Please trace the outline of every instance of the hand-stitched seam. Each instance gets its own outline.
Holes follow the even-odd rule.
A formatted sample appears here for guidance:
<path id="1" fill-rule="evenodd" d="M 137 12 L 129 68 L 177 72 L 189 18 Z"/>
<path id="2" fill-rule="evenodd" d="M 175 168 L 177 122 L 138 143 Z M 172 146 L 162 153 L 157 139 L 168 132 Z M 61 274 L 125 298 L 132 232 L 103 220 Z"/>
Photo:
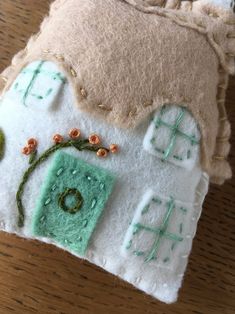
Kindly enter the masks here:
<path id="1" fill-rule="evenodd" d="M 138 10 L 143 13 L 152 14 L 171 19 L 173 22 L 183 27 L 189 28 L 197 31 L 201 34 L 204 35 L 209 43 L 215 51 L 223 67 L 229 72 L 228 65 L 229 64 L 227 60 L 226 59 L 226 55 L 223 50 L 220 46 L 220 44 L 215 41 L 214 37 L 214 33 L 212 33 L 208 32 L 204 24 L 202 24 L 201 20 L 197 21 L 188 20 L 188 16 L 183 14 L 184 13 L 178 10 L 174 10 L 176 12 L 170 11 L 166 8 L 162 8 L 164 9 L 160 11 L 157 7 L 144 7 L 136 3 L 132 5 Z M 229 25 L 234 25 L 235 23 L 234 21 L 225 21 L 221 20 L 221 24 L 222 23 Z M 130 1 L 125 1 L 128 2 Z M 159 4 L 158 7 L 160 6 Z"/>
<path id="2" fill-rule="evenodd" d="M 213 33 L 211 34 L 206 31 L 205 27 L 200 20 L 195 23 L 189 24 L 186 16 L 182 16 L 178 14 L 174 14 L 173 16 L 171 12 L 160 12 L 149 9 L 144 8 L 136 4 L 135 6 L 140 12 L 150 13 L 165 17 L 170 19 L 177 24 L 181 26 L 190 28 L 195 29 L 205 36 L 207 40 L 217 54 L 219 61 L 218 74 L 219 78 L 219 82 L 223 79 L 223 84 L 225 90 L 227 86 L 228 73 L 226 73 L 230 72 L 227 65 L 230 64 L 228 63 L 235 58 L 230 56 L 227 61 L 226 55 L 222 49 L 222 47 L 219 51 L 220 46 L 217 42 Z M 225 92 L 220 94 L 221 83 L 219 83 L 217 89 L 217 93 L 220 95 L 217 99 L 217 107 L 219 111 L 219 116 L 227 120 L 226 110 L 224 106 L 225 100 Z M 229 40 L 233 40 L 235 34 L 229 29 L 226 36 Z M 225 127 L 219 123 L 218 135 L 220 136 L 225 131 Z M 212 164 L 207 170 L 213 177 L 213 173 L 216 169 L 216 167 L 214 171 Z M 234 21 L 220 21 L 223 23 L 229 25 L 234 25 L 235 23 Z M 218 181 L 215 175 L 214 176 L 215 182 Z M 224 178 L 227 179 L 228 175 L 224 175 Z M 224 74 L 226 74 L 226 79 L 223 78 Z M 218 143 L 216 141 L 216 148 L 218 147 Z"/>
<path id="3" fill-rule="evenodd" d="M 229 137 L 226 133 L 226 126 L 224 126 L 228 123 L 227 112 L 226 114 L 225 103 L 226 90 L 228 78 L 226 75 L 221 84 L 221 81 L 219 82 L 217 90 L 217 102 L 219 114 L 218 121 L 219 126 L 218 129 L 218 134 L 216 140 L 216 144 L 214 152 L 214 155 L 212 156 L 212 160 L 216 161 L 223 162 L 225 161 L 228 154 L 227 152 L 227 155 L 222 155 L 221 151 L 223 151 L 223 147 L 227 145 L 228 145 L 230 136 Z M 220 75 L 225 74 L 223 69 L 222 69 L 219 64 L 218 71 L 222 74 Z"/>
<path id="4" fill-rule="evenodd" d="M 193 220 L 194 226 L 200 217 L 200 214 L 202 207 L 201 201 L 197 200 L 199 199 L 201 200 L 205 195 L 206 194 L 205 187 L 206 186 L 208 186 L 208 183 L 209 179 L 207 174 L 203 173 L 201 177 L 200 181 L 195 192 L 196 196 L 194 204 L 193 204 L 195 209 L 196 209 L 199 214 L 196 217 L 195 215 L 191 218 L 192 222 Z M 190 253 L 183 252 L 180 257 L 182 261 L 181 266 L 182 271 L 183 269 L 183 274 L 180 270 L 176 275 L 180 280 L 183 278 L 185 269 L 183 265 L 185 265 L 185 264 L 184 260 L 188 258 L 188 254 Z M 187 235 L 186 238 L 192 241 L 193 236 L 193 232 L 191 229 L 190 234 Z M 205 184 L 206 181 L 206 185 Z"/>
<path id="5" fill-rule="evenodd" d="M 209 43 L 212 41 L 212 35 L 211 39 L 208 32 L 204 28 L 204 26 L 199 19 L 197 23 L 190 26 L 185 22 L 185 18 L 183 18 L 183 22 L 181 16 L 178 16 L 179 20 L 176 22 L 177 16 L 174 14 L 172 17 L 172 12 L 165 12 L 163 15 L 163 12 L 155 12 L 155 14 L 169 18 L 178 25 L 198 30 L 202 35 L 205 35 Z M 29 40 L 25 49 L 24 49 L 18 53 L 23 52 L 17 59 L 17 63 L 24 59 L 30 48 L 36 40 L 38 35 L 49 22 L 51 17 L 51 14 L 42 24 L 40 28 L 40 32 L 37 34 L 32 36 Z M 13 64 L 7 68 L 10 74 L 5 77 L 1 75 L 7 83 L 3 91 L 6 92 L 10 86 L 11 82 L 14 77 L 10 75 L 14 70 Z M 222 75 L 225 73 L 229 72 L 227 66 L 225 66 L 226 62 L 222 56 L 223 52 L 222 51 L 217 53 L 219 60 L 220 64 L 226 69 L 222 71 L 218 70 L 219 78 L 222 78 Z M 68 65 L 63 56 L 58 55 L 54 54 L 54 56 L 60 63 L 64 63 Z M 228 39 L 233 38 L 233 34 L 229 29 L 227 35 Z M 208 167 L 210 169 L 206 169 L 209 173 L 213 175 L 213 165 Z M 220 22 L 229 25 L 234 25 L 234 22 L 224 21 Z M 216 44 L 211 46 L 217 51 L 219 45 Z M 149 10 L 144 10 L 135 6 L 140 11 L 148 13 Z M 45 54 L 50 52 L 44 51 Z M 228 59 L 227 64 L 230 63 Z M 152 13 L 151 10 L 149 13 Z M 213 39 L 214 42 L 214 37 Z"/>

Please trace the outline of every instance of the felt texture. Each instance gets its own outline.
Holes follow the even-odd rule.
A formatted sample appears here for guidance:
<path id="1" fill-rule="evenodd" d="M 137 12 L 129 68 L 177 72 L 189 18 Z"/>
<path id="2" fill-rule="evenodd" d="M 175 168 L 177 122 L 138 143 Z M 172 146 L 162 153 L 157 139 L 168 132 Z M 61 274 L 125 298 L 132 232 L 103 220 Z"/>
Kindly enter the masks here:
<path id="1" fill-rule="evenodd" d="M 89 240 L 93 231 L 104 208 L 106 202 L 112 190 L 114 179 L 107 171 L 90 165 L 67 154 L 59 152 L 54 158 L 50 169 L 42 189 L 41 195 L 37 204 L 33 221 L 33 234 L 37 236 L 48 237 L 53 239 L 60 244 L 81 255 L 85 255 Z M 67 188 L 71 189 L 75 189 L 79 191 L 82 197 L 82 203 L 81 207 L 76 213 L 72 214 L 62 209 L 59 205 L 59 195 L 64 192 Z M 67 198 L 68 208 L 76 206 L 77 199 L 71 198 Z"/>
<path id="2" fill-rule="evenodd" d="M 167 162 L 163 163 L 157 156 L 151 154 L 143 149 L 143 141 L 151 121 L 150 117 L 146 118 L 141 125 L 134 129 L 122 129 L 106 123 L 88 115 L 74 106 L 74 99 L 73 90 L 67 81 L 63 86 L 56 102 L 52 100 L 38 111 L 34 106 L 24 106 L 20 97 L 14 97 L 10 90 L 4 94 L 0 104 L 0 125 L 5 134 L 6 140 L 5 155 L 0 164 L 0 171 L 3 184 L 0 189 L 0 228 L 8 232 L 12 232 L 27 238 L 35 238 L 32 232 L 32 223 L 35 212 L 36 202 L 40 196 L 41 190 L 53 158 L 52 156 L 44 163 L 37 167 L 27 183 L 23 197 L 23 202 L 25 206 L 25 224 L 23 228 L 17 227 L 18 215 L 15 195 L 24 172 L 28 167 L 28 158 L 20 153 L 27 139 L 33 137 L 37 139 L 39 155 L 52 145 L 52 136 L 56 133 L 63 135 L 68 134 L 70 129 L 76 127 L 80 129 L 83 137 L 88 138 L 90 134 L 95 133 L 99 134 L 103 144 L 107 146 L 112 143 L 117 143 L 120 149 L 118 154 L 110 155 L 105 159 L 98 158 L 94 153 L 85 151 L 79 152 L 72 148 L 64 150 L 76 158 L 80 158 L 94 167 L 100 167 L 115 175 L 116 181 L 113 191 L 106 204 L 103 213 L 92 234 L 84 258 L 129 282 L 136 287 L 157 298 L 167 303 L 176 301 L 187 263 L 188 256 L 205 195 L 208 187 L 208 175 L 204 174 L 199 163 L 191 170 Z M 188 204 L 193 210 L 189 212 L 196 219 L 191 221 L 190 238 L 182 242 L 180 259 L 171 265 L 171 270 L 158 264 L 144 263 L 142 259 L 132 255 L 127 258 L 122 255 L 121 250 L 125 236 L 142 197 L 149 189 L 154 191 L 154 194 L 166 197 L 172 196 L 176 200 Z M 36 238 L 47 243 L 51 243 L 72 253 L 77 256 L 82 256 L 50 237 L 37 237 Z M 46 70 L 47 64 L 44 64 Z"/>
<path id="3" fill-rule="evenodd" d="M 181 259 L 183 242 L 187 239 L 192 239 L 191 235 L 192 221 L 196 217 L 191 215 L 193 211 L 195 216 L 195 213 L 193 206 L 189 203 L 183 203 L 170 197 L 165 197 L 157 195 L 152 189 L 146 192 L 137 208 L 130 226 L 125 237 L 122 249 L 124 255 L 127 256 L 134 255 L 138 258 L 142 259 L 144 263 L 155 265 L 172 270 L 176 264 L 180 264 Z M 188 246 L 190 252 L 191 246 Z"/>
<path id="4" fill-rule="evenodd" d="M 3 74 L 8 80 L 5 88 L 8 89 L 20 70 L 29 62 L 39 59 L 48 59 L 58 63 L 60 67 L 67 75 L 73 87 L 76 101 L 79 108 L 118 126 L 135 127 L 153 111 L 164 103 L 184 104 L 197 120 L 202 135 L 201 146 L 201 163 L 203 170 L 209 173 L 211 181 L 221 183 L 226 179 L 231 177 L 231 170 L 226 160 L 228 148 L 227 119 L 224 103 L 225 93 L 229 73 L 234 73 L 234 55 L 235 51 L 234 32 L 234 14 L 228 10 L 215 7 L 217 19 L 209 15 L 215 11 L 208 9 L 208 3 L 202 0 L 193 2 L 192 11 L 173 10 L 170 1 L 157 1 L 155 6 L 143 5 L 147 1 L 91 0 L 71 0 L 67 1 L 57 1 L 52 5 L 49 17 L 43 21 L 40 32 L 29 41 L 26 49 L 18 54 L 13 60 L 14 67 L 7 69 Z M 226 137 L 226 141 L 221 143 L 220 139 Z"/>
<path id="5" fill-rule="evenodd" d="M 20 98 L 22 105 L 27 106 L 33 106 L 37 110 L 44 110 L 47 106 L 51 107 L 52 101 L 55 102 L 63 85 L 65 82 L 65 76 L 59 71 L 55 64 L 46 62 L 46 71 L 45 68 L 45 61 L 35 61 L 28 66 L 23 69 L 17 77 L 11 89 L 12 97 Z"/>
<path id="6" fill-rule="evenodd" d="M 162 8 L 166 8 L 170 9 L 188 11 L 194 11 L 200 9 L 205 13 L 203 14 L 209 14 L 213 9 L 214 8 L 218 10 L 221 8 L 222 9 L 230 10 L 232 9 L 234 5 L 234 1 L 232 0 L 198 0 L 196 1 L 186 0 L 136 0 L 128 0 L 128 2 L 134 4 L 134 3 L 148 7 L 157 6 Z M 205 9 L 207 9 L 207 13 L 206 11 Z"/>
<path id="7" fill-rule="evenodd" d="M 207 2 L 211 4 L 217 6 L 215 7 L 219 7 L 227 9 L 232 9 L 234 6 L 234 0 L 207 0 Z"/>
<path id="8" fill-rule="evenodd" d="M 187 168 L 188 169 L 192 169 L 198 163 L 200 138 L 200 132 L 194 118 L 192 116 L 185 108 L 173 105 L 172 106 L 168 105 L 155 112 L 152 122 L 149 127 L 143 142 L 144 148 L 149 152 L 159 157 L 163 162 L 168 161 L 178 166 Z"/>

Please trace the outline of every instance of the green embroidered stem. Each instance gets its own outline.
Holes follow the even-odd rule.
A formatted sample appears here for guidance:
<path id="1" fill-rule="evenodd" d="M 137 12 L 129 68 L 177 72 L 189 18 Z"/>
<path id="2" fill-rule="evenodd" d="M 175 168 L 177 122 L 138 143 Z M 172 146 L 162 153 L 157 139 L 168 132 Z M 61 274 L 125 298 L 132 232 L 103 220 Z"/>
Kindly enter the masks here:
<path id="1" fill-rule="evenodd" d="M 16 199 L 19 216 L 18 219 L 18 226 L 23 228 L 24 224 L 24 207 L 22 201 L 22 194 L 23 196 L 25 186 L 31 175 L 38 166 L 44 162 L 54 153 L 59 150 L 64 148 L 73 147 L 78 150 L 80 151 L 85 150 L 96 152 L 102 147 L 91 145 L 87 139 L 83 140 L 69 140 L 66 142 L 59 143 L 54 145 L 44 152 L 38 159 L 34 161 L 24 174 L 16 195 Z"/>
<path id="2" fill-rule="evenodd" d="M 29 161 L 30 166 L 36 159 L 37 155 L 37 150 L 34 151 L 30 154 Z"/>
<path id="3" fill-rule="evenodd" d="M 5 136 L 2 130 L 0 128 L 0 161 L 3 159 L 5 151 Z"/>

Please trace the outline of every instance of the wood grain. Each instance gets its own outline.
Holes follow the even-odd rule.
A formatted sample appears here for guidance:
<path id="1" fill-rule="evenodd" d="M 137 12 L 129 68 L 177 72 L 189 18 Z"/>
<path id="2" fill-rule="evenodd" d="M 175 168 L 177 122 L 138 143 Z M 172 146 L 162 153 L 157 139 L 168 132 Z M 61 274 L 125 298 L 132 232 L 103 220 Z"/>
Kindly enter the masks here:
<path id="1" fill-rule="evenodd" d="M 79 260 L 67 253 L 52 246 L 33 241 L 24 240 L 12 235 L 0 233 L 0 314 L 15 313 L 19 314 L 32 313 L 59 313 L 63 314 L 92 313 L 135 313 L 182 314 L 187 313 L 202 314 L 230 314 L 235 313 L 234 279 L 235 273 L 234 253 L 235 177 L 223 186 L 211 186 L 210 191 L 206 199 L 202 216 L 198 228 L 183 287 L 180 292 L 179 302 L 169 306 L 155 300 L 122 281 L 89 263 Z M 0 0 L 0 71 L 9 64 L 11 58 L 25 43 L 30 34 L 37 31 L 40 22 L 47 11 L 50 0 Z M 230 158 L 234 170 L 235 162 L 235 78 L 230 81 L 227 97 L 227 108 L 233 127 L 232 143 L 233 147 Z"/>

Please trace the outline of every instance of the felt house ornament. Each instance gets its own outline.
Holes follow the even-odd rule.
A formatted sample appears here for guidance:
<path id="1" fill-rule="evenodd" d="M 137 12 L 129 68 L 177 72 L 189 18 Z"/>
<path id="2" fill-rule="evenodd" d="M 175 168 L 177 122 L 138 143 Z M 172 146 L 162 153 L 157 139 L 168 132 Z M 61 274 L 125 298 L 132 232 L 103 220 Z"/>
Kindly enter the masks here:
<path id="1" fill-rule="evenodd" d="M 167 303 L 175 302 L 181 284 L 209 181 L 220 184 L 231 177 L 231 169 L 228 163 L 230 128 L 224 105 L 228 76 L 235 73 L 234 57 L 235 51 L 235 22 L 232 2 L 201 0 L 196 1 L 92 0 L 57 0 L 52 4 L 49 16 L 43 21 L 39 33 L 31 37 L 26 47 L 13 58 L 12 63 L 1 75 L 0 131 L 0 168 L 1 176 L 0 201 L 0 228 L 5 231 L 51 243 L 93 263 L 120 277 L 149 294 Z"/>

